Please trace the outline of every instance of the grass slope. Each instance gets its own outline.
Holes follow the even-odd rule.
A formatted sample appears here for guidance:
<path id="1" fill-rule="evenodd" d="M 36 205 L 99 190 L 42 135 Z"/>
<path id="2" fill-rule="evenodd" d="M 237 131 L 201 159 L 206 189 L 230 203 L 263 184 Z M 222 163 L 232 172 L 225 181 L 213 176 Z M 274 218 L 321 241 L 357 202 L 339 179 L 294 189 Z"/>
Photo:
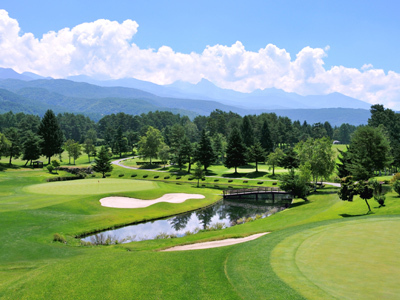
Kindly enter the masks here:
<path id="1" fill-rule="evenodd" d="M 400 266 L 396 257 L 399 242 L 397 232 L 400 209 L 400 200 L 393 192 L 387 195 L 386 206 L 380 208 L 371 200 L 374 214 L 365 215 L 367 209 L 363 200 L 357 198 L 354 202 L 343 202 L 338 199 L 335 188 L 326 187 L 309 198 L 309 202 L 295 200 L 291 208 L 270 217 L 219 231 L 210 231 L 175 239 L 145 241 L 113 246 L 81 246 L 75 235 L 144 220 L 154 219 L 208 205 L 220 199 L 219 189 L 196 188 L 194 182 L 133 180 L 129 172 L 152 172 L 116 168 L 108 179 L 92 178 L 79 181 L 45 183 L 46 178 L 54 176 L 42 170 L 10 169 L 0 172 L 0 271 L 0 299 L 175 299 L 267 299 L 368 298 L 394 298 L 398 293 Z M 115 194 L 147 199 L 152 199 L 171 192 L 200 193 L 206 195 L 206 199 L 193 199 L 180 204 L 160 203 L 141 209 L 117 209 L 101 207 L 98 200 L 102 197 Z M 232 237 L 238 237 L 266 231 L 272 233 L 251 242 L 221 248 L 182 252 L 161 252 L 155 251 L 176 245 Z M 52 241 L 55 232 L 65 236 L 67 244 Z M 363 289 L 365 282 L 376 286 L 371 289 Z M 377 289 L 380 285 L 384 286 L 384 295 Z M 100 179 L 103 190 L 96 191 Z M 343 269 L 337 266 L 351 264 Z M 85 184 L 90 193 L 84 189 Z"/>

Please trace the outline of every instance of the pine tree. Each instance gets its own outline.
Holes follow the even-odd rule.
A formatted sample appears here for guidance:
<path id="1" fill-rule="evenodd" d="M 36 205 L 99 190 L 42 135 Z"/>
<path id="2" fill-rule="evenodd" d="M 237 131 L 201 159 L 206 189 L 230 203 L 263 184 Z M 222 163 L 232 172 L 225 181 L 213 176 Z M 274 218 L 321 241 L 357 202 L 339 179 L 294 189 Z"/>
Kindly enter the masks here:
<path id="1" fill-rule="evenodd" d="M 241 133 L 243 142 L 246 147 L 249 147 L 254 144 L 254 133 L 252 124 L 249 117 L 247 116 L 245 116 L 242 121 L 241 128 Z"/>
<path id="2" fill-rule="evenodd" d="M 23 155 L 22 159 L 27 161 L 26 162 L 25 167 L 30 160 L 32 165 L 32 160 L 35 160 L 39 158 L 41 153 L 41 148 L 40 143 L 41 145 L 41 140 L 39 136 L 35 134 L 30 130 L 28 130 L 25 134 L 25 141 L 23 142 L 22 149 Z"/>
<path id="3" fill-rule="evenodd" d="M 204 167 L 204 170 L 207 171 L 207 169 L 215 160 L 215 155 L 214 151 L 212 147 L 211 141 L 207 134 L 206 134 L 205 130 L 203 130 L 201 136 L 201 138 L 197 146 L 197 148 L 195 152 L 194 159 L 195 161 L 199 161 Z"/>
<path id="4" fill-rule="evenodd" d="M 258 163 L 262 161 L 265 161 L 265 154 L 264 150 L 259 142 L 256 142 L 255 144 L 250 147 L 248 151 L 249 157 L 251 162 L 255 162 L 256 166 L 256 172 L 258 172 Z"/>
<path id="5" fill-rule="evenodd" d="M 269 128 L 268 123 L 265 119 L 261 130 L 261 134 L 260 141 L 261 145 L 266 153 L 268 154 L 272 152 L 274 147 L 273 141 L 271 135 Z"/>
<path id="6" fill-rule="evenodd" d="M 231 168 L 234 167 L 235 169 L 235 173 L 237 173 L 237 166 L 241 166 L 246 164 L 246 159 L 245 155 L 246 151 L 246 148 L 243 143 L 242 138 L 239 131 L 236 127 L 234 127 L 229 137 L 228 142 L 226 153 L 226 158 L 224 164 L 227 168 Z"/>
<path id="7" fill-rule="evenodd" d="M 42 154 L 48 158 L 48 162 L 50 165 L 50 160 L 53 155 L 57 154 L 62 153 L 63 149 L 62 150 L 63 140 L 63 134 L 60 127 L 56 117 L 52 110 L 47 110 L 39 126 L 38 133 L 42 139 L 42 145 L 41 143 L 42 150 Z"/>
<path id="8" fill-rule="evenodd" d="M 95 159 L 95 163 L 93 166 L 93 170 L 96 172 L 102 173 L 103 178 L 107 177 L 105 176 L 106 172 L 111 172 L 113 168 L 110 161 L 110 155 L 108 150 L 106 147 L 102 146 L 96 158 Z"/>

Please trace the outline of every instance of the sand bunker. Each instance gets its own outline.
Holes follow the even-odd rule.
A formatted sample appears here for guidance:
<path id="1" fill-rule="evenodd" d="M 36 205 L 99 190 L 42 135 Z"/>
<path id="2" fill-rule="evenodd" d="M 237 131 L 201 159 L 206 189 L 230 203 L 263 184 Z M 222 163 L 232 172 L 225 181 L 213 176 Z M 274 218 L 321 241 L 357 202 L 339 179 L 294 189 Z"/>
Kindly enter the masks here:
<path id="1" fill-rule="evenodd" d="M 185 245 L 172 247 L 161 251 L 174 251 L 195 250 L 213 248 L 227 246 L 241 243 L 253 240 L 258 238 L 269 233 L 270 232 L 266 232 L 264 233 L 260 233 L 256 234 L 243 238 L 233 238 L 215 241 Z"/>
<path id="2" fill-rule="evenodd" d="M 162 202 L 177 203 L 181 203 L 189 199 L 201 199 L 205 198 L 205 196 L 198 194 L 174 193 L 170 193 L 163 196 L 157 199 L 153 200 L 143 200 L 134 198 L 124 197 L 107 197 L 100 200 L 101 205 L 106 207 L 121 208 L 142 208 L 147 207 L 156 203 Z"/>

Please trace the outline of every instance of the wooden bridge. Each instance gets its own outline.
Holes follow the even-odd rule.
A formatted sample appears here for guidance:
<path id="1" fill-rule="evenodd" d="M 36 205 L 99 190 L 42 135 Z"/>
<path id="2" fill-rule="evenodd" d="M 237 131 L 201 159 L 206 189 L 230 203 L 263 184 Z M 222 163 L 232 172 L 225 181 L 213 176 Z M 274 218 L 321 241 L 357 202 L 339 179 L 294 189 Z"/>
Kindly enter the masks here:
<path id="1" fill-rule="evenodd" d="M 292 201 L 292 195 L 288 192 L 284 191 L 277 187 L 255 187 L 257 188 L 234 189 L 223 190 L 223 198 L 226 199 L 246 201 L 262 203 L 275 205 L 276 204 L 290 205 Z"/>

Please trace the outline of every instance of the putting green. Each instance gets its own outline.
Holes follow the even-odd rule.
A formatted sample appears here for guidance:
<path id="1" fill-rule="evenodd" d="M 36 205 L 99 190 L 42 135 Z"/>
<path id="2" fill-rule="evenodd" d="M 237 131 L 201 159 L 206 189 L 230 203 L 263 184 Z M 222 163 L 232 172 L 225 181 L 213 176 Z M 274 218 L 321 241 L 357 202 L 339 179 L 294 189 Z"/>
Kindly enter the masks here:
<path id="1" fill-rule="evenodd" d="M 150 181 L 124 180 L 124 179 L 108 179 L 90 179 L 58 182 L 54 182 L 32 185 L 24 188 L 25 192 L 40 194 L 57 195 L 87 195 L 100 194 L 124 192 L 139 191 L 157 188 L 157 183 Z"/>
<path id="2" fill-rule="evenodd" d="M 400 218 L 376 218 L 350 221 L 326 226 L 322 226 L 301 232 L 286 239 L 275 247 L 272 254 L 271 261 L 274 270 L 278 276 L 308 299 L 398 299 L 400 292 L 400 257 L 397 252 L 400 247 L 400 236 L 398 232 L 400 225 Z"/>

